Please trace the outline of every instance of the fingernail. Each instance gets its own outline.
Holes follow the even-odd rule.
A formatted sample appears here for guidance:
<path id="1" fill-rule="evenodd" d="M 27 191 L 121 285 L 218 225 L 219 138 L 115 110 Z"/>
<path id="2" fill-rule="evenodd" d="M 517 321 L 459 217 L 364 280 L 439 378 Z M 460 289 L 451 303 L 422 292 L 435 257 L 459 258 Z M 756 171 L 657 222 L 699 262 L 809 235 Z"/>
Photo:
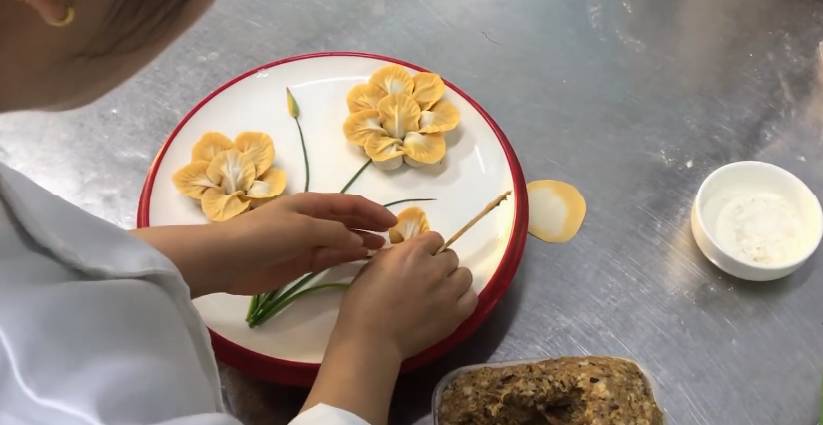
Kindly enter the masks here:
<path id="1" fill-rule="evenodd" d="M 350 241 L 353 246 L 362 246 L 364 242 L 361 236 L 358 235 L 354 233 L 350 233 Z"/>

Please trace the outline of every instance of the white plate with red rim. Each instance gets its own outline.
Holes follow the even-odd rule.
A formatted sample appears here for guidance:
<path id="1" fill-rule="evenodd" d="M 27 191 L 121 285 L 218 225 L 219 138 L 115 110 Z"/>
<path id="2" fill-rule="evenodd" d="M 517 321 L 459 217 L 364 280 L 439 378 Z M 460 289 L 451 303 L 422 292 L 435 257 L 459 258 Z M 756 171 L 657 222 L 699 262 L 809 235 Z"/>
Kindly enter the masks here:
<path id="1" fill-rule="evenodd" d="M 276 154 L 274 165 L 287 173 L 286 195 L 301 192 L 305 184 L 305 171 L 299 133 L 288 110 L 285 93 L 288 86 L 297 101 L 310 165 L 310 191 L 337 193 L 368 159 L 361 148 L 346 141 L 341 127 L 348 114 L 346 95 L 353 86 L 367 81 L 373 72 L 388 64 L 400 64 L 412 75 L 426 70 L 392 58 L 364 53 L 330 52 L 291 57 L 250 70 L 218 88 L 193 109 L 174 130 L 158 154 L 148 173 L 139 204 L 138 227 L 204 223 L 208 221 L 196 201 L 179 193 L 172 182 L 172 174 L 189 163 L 192 147 L 204 133 L 215 130 L 233 138 L 242 131 L 261 131 L 273 137 Z M 479 327 L 510 285 L 525 248 L 528 223 L 528 202 L 523 174 L 513 149 L 499 127 L 473 99 L 444 79 L 447 88 L 443 98 L 453 104 L 462 116 L 458 127 L 447 135 L 447 154 L 441 164 L 422 168 L 403 167 L 387 173 L 370 166 L 347 191 L 383 204 L 406 198 L 436 198 L 432 201 L 391 206 L 394 213 L 415 205 L 426 211 L 431 228 L 448 238 L 501 193 L 510 190 L 512 195 L 461 237 L 452 247 L 461 258 L 461 264 L 474 272 L 474 288 L 481 298 L 476 312 L 453 335 L 403 364 L 406 373 L 445 354 Z M 300 299 L 262 325 L 251 330 L 244 321 L 250 297 L 219 294 L 198 298 L 194 303 L 210 331 L 217 359 L 251 376 L 290 385 L 309 386 L 313 383 L 338 312 L 342 291 L 318 291 Z M 318 278 L 318 282 L 349 282 L 360 266 L 348 265 L 329 270 L 331 276 Z"/>

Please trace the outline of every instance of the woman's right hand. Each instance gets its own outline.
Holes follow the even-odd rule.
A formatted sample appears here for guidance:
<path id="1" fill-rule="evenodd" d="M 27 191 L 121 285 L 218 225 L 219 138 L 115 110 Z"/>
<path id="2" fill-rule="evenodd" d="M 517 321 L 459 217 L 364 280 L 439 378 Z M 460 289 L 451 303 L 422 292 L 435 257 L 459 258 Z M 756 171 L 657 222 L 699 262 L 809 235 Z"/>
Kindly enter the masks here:
<path id="1" fill-rule="evenodd" d="M 450 335 L 476 309 L 477 297 L 471 288 L 473 275 L 465 268 L 460 268 L 456 254 L 450 250 L 434 255 L 444 242 L 442 236 L 434 232 L 428 232 L 378 253 L 358 275 L 347 291 L 315 384 L 304 406 L 304 411 L 320 404 L 336 407 L 352 413 L 372 425 L 386 424 L 390 402 L 402 361 L 424 350 Z"/>
<path id="2" fill-rule="evenodd" d="M 447 337 L 465 320 L 472 314 L 477 304 L 477 297 L 472 288 L 472 274 L 468 269 L 459 267 L 459 259 L 452 250 L 433 255 L 444 243 L 442 236 L 435 232 L 427 232 L 421 235 L 379 252 L 358 275 L 347 292 L 343 302 L 335 333 L 343 334 L 343 338 L 357 340 L 383 348 L 395 348 L 402 359 L 409 358 Z"/>

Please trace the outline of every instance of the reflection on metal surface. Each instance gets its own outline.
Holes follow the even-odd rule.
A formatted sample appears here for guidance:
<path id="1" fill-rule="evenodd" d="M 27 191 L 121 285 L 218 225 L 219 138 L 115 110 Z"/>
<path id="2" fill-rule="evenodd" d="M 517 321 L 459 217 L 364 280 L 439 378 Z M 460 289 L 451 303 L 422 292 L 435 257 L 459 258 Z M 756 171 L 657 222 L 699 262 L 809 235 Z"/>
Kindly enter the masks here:
<path id="1" fill-rule="evenodd" d="M 396 1 L 370 0 L 250 2 L 218 0 L 215 9 L 188 35 L 130 83 L 89 108 L 59 115 L 17 114 L 0 117 L 0 159 L 72 202 L 121 226 L 133 226 L 138 195 L 150 161 L 176 122 L 206 94 L 238 73 L 281 57 L 313 51 L 362 50 L 394 56 L 434 70 L 476 98 L 500 124 L 519 154 L 527 179 L 550 178 L 574 183 L 590 199 L 586 222 L 573 242 L 556 246 L 530 241 L 514 287 L 487 325 L 460 350 L 426 371 L 400 381 L 392 424 L 429 424 L 429 401 L 435 382 L 450 368 L 471 362 L 592 353 L 632 357 L 644 364 L 660 383 L 659 399 L 672 424 L 777 425 L 814 422 L 819 403 L 819 380 L 823 367 L 823 274 L 820 253 L 794 275 L 782 281 L 752 285 L 723 275 L 699 254 L 687 226 L 691 202 L 701 181 L 714 169 L 729 162 L 750 159 L 772 162 L 801 177 L 814 192 L 823 190 L 823 82 L 818 45 L 823 39 L 823 3 L 815 0 L 694 0 L 554 1 L 512 0 Z M 247 425 L 294 414 L 300 396 L 228 373 L 227 397 Z"/>

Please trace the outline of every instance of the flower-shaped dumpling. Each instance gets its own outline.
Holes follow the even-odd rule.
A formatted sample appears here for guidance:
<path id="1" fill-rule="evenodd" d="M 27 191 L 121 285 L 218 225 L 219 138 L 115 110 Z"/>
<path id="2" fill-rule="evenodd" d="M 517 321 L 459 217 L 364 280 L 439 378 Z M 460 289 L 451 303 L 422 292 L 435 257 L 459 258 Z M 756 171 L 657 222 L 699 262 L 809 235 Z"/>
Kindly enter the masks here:
<path id="1" fill-rule="evenodd" d="M 446 88 L 441 78 L 435 74 L 424 72 L 411 76 L 400 65 L 388 65 L 374 73 L 369 82 L 355 86 L 348 94 L 347 102 L 350 113 L 343 125 L 343 131 L 348 141 L 363 147 L 366 153 L 378 168 L 390 171 L 401 166 L 403 161 L 414 167 L 440 163 L 446 154 L 445 133 L 455 128 L 460 120 L 459 112 L 449 101 L 441 100 Z"/>
<path id="2" fill-rule="evenodd" d="M 281 194 L 285 190 L 286 180 L 285 172 L 272 166 L 275 153 L 272 139 L 266 133 L 254 132 L 244 132 L 239 134 L 233 143 L 227 136 L 217 132 L 208 132 L 192 147 L 191 162 L 173 175 L 173 182 L 181 194 L 200 200 L 202 210 L 211 221 L 225 221 Z"/>
<path id="3" fill-rule="evenodd" d="M 397 224 L 389 230 L 389 240 L 391 244 L 397 244 L 417 236 L 430 230 L 428 220 L 424 211 L 418 207 L 410 207 L 400 212 L 397 216 L 398 220 Z"/>

